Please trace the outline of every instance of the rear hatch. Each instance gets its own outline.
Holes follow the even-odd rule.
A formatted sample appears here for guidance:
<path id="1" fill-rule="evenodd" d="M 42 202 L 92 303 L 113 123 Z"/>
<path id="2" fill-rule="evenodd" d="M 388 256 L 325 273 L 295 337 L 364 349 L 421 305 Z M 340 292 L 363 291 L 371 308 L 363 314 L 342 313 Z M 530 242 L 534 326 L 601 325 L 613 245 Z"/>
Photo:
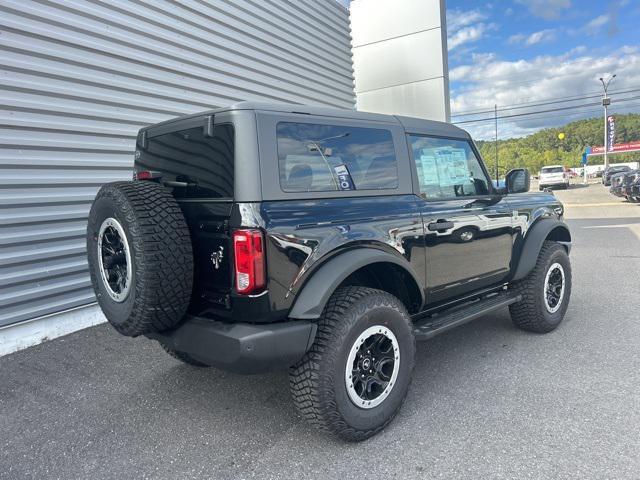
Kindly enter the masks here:
<path id="1" fill-rule="evenodd" d="M 540 175 L 540 183 L 551 182 L 557 182 L 559 183 L 563 181 L 565 177 L 564 169 L 561 167 L 552 167 L 550 168 L 542 168 Z"/>
<path id="2" fill-rule="evenodd" d="M 135 174 L 138 179 L 147 179 L 159 182 L 169 188 L 181 207 L 190 230 L 194 252 L 194 290 L 189 313 L 202 316 L 217 316 L 230 308 L 230 293 L 232 284 L 230 231 L 229 220 L 234 199 L 234 129 L 231 123 L 215 124 L 213 115 L 188 118 L 169 123 L 155 125 L 140 131 L 137 141 L 135 157 Z"/>

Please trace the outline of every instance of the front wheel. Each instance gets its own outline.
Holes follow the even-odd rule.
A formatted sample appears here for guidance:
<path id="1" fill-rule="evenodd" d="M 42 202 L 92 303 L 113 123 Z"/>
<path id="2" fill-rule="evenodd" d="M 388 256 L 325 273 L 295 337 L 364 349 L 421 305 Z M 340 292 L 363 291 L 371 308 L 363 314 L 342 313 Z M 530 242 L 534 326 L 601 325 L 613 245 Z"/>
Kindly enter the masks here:
<path id="1" fill-rule="evenodd" d="M 538 333 L 546 333 L 552 331 L 561 323 L 568 307 L 571 291 L 571 267 L 568 254 L 564 246 L 555 242 L 545 242 L 540 252 L 535 266 L 528 276 L 512 285 L 511 289 L 522 296 L 522 300 L 509 306 L 512 322 L 521 329 Z"/>
<path id="2" fill-rule="evenodd" d="M 294 403 L 301 414 L 313 425 L 348 441 L 359 441 L 367 439 L 382 430 L 394 417 L 405 400 L 411 379 L 415 353 L 415 344 L 410 317 L 401 301 L 387 292 L 369 288 L 352 286 L 341 288 L 332 295 L 319 321 L 315 342 L 301 361 L 290 369 L 290 387 Z"/>

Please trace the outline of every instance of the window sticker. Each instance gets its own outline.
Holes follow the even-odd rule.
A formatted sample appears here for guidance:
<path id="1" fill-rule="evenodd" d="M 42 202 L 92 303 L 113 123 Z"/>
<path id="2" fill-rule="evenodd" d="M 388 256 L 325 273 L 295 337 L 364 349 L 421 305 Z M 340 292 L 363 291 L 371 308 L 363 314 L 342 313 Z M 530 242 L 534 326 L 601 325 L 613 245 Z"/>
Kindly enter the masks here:
<path id="1" fill-rule="evenodd" d="M 420 157 L 420 162 L 417 163 L 418 167 L 418 173 L 420 185 L 438 185 L 438 175 L 436 167 L 436 157 L 432 155 L 428 154 L 422 154 Z"/>
<path id="2" fill-rule="evenodd" d="M 337 177 L 339 189 L 344 191 L 347 190 L 355 190 L 355 186 L 347 167 L 343 164 L 339 164 L 341 165 L 334 166 L 334 170 Z"/>
<path id="3" fill-rule="evenodd" d="M 447 148 L 445 149 L 439 149 L 435 152 L 438 157 L 437 161 L 438 169 L 439 182 L 441 186 L 450 186 L 470 183 L 470 174 L 467 163 L 464 149 Z"/>

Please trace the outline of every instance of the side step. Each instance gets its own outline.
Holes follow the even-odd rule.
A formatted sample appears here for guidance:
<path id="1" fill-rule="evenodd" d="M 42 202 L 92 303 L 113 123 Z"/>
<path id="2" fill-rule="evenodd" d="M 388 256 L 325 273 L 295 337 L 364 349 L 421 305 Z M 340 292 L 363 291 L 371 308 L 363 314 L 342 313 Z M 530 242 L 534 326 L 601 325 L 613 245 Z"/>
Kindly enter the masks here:
<path id="1" fill-rule="evenodd" d="M 455 327 L 476 319 L 498 309 L 520 301 L 523 297 L 508 292 L 504 292 L 480 299 L 475 301 L 432 316 L 418 319 L 414 321 L 414 333 L 416 340 L 426 340 Z"/>

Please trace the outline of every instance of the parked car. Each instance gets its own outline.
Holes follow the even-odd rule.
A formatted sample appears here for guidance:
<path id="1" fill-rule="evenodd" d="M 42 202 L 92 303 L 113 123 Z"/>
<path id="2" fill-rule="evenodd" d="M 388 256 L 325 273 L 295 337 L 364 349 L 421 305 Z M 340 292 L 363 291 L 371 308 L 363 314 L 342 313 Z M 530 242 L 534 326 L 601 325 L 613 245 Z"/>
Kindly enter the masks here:
<path id="1" fill-rule="evenodd" d="M 559 165 L 554 165 L 550 166 L 546 166 L 541 169 L 539 176 L 539 190 L 543 190 L 545 188 L 550 188 L 557 187 L 566 189 L 569 185 L 570 177 L 563 166 Z"/>
<path id="2" fill-rule="evenodd" d="M 611 176 L 615 174 L 620 173 L 627 172 L 631 170 L 629 166 L 624 165 L 622 166 L 611 166 L 604 170 L 602 177 L 602 184 L 606 186 L 611 186 Z"/>
<path id="3" fill-rule="evenodd" d="M 628 196 L 628 200 L 635 203 L 640 203 L 640 171 L 637 171 L 634 175 L 633 181 L 631 183 L 627 188 L 626 192 Z"/>
<path id="4" fill-rule="evenodd" d="M 610 176 L 610 190 L 609 188 L 610 193 L 616 196 L 621 197 L 623 196 L 623 186 L 624 178 L 627 172 L 622 172 L 616 173 Z"/>
<path id="5" fill-rule="evenodd" d="M 611 183 L 610 192 L 618 197 L 622 197 L 629 201 L 634 203 L 640 201 L 640 196 L 638 190 L 640 186 L 640 170 L 631 170 L 629 171 L 615 174 L 611 176 Z"/>
<path id="6" fill-rule="evenodd" d="M 563 220 L 563 205 L 551 194 L 529 193 L 529 171 L 516 169 L 506 175 L 504 188 L 495 188 L 469 134 L 454 125 L 420 119 L 297 105 L 245 103 L 175 119 L 141 129 L 137 137 L 134 180 L 105 184 L 99 191 L 88 216 L 87 247 L 91 280 L 99 304 L 112 326 L 125 336 L 144 336 L 156 340 L 173 357 L 192 366 L 215 366 L 244 374 L 289 367 L 290 388 L 295 406 L 310 423 L 349 441 L 363 440 L 379 432 L 392 420 L 407 395 L 415 360 L 415 343 L 508 305 L 514 325 L 524 330 L 545 334 L 557 328 L 566 313 L 571 293 L 570 232 Z"/>

